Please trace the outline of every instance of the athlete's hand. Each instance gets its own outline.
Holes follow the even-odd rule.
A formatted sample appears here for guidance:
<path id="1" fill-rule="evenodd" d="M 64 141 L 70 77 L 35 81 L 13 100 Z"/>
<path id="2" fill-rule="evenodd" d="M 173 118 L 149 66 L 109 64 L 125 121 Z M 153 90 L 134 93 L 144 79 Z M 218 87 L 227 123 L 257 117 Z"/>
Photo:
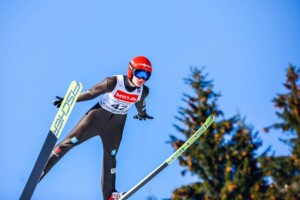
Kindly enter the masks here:
<path id="1" fill-rule="evenodd" d="M 52 101 L 53 105 L 57 107 L 58 109 L 60 107 L 62 102 L 64 98 L 57 96 L 56 95 L 56 100 Z"/>
<path id="2" fill-rule="evenodd" d="M 149 119 L 153 119 L 155 118 L 146 114 L 142 116 L 138 114 L 133 117 L 134 119 L 143 120 Z"/>

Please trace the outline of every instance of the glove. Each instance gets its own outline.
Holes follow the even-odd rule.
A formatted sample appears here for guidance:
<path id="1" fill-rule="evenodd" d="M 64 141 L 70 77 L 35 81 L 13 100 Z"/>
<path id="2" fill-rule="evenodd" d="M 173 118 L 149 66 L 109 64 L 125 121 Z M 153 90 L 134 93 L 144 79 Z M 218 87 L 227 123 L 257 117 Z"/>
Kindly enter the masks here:
<path id="1" fill-rule="evenodd" d="M 141 120 L 139 121 L 149 119 L 153 119 L 155 118 L 146 114 L 142 116 L 138 114 L 133 117 L 135 119 Z"/>
<path id="2" fill-rule="evenodd" d="M 57 96 L 56 95 L 56 100 L 52 101 L 53 105 L 57 107 L 58 109 L 60 107 L 62 102 L 64 98 Z"/>

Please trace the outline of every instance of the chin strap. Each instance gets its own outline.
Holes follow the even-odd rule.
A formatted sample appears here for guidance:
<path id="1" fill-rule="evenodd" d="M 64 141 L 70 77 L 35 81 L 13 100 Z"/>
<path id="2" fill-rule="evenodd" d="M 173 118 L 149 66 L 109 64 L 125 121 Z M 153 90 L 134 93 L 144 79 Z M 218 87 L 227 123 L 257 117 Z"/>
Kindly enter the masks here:
<path id="1" fill-rule="evenodd" d="M 132 80 L 127 77 L 125 79 L 125 87 L 126 87 L 131 90 L 133 90 L 137 88 L 137 87 L 132 81 Z"/>
<path id="2" fill-rule="evenodd" d="M 128 79 L 129 86 L 132 87 L 138 87 L 133 83 L 132 78 L 130 79 Z"/>

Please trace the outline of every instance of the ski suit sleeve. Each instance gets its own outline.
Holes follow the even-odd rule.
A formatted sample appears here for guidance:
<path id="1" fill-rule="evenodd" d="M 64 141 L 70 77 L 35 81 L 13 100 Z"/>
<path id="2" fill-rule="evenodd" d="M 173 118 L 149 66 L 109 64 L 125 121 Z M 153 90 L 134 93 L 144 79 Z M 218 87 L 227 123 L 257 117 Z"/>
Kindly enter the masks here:
<path id="1" fill-rule="evenodd" d="M 78 98 L 77 101 L 78 102 L 89 100 L 96 98 L 98 96 L 107 92 L 111 92 L 115 88 L 117 81 L 117 77 L 115 76 L 111 77 L 108 77 L 101 82 L 95 85 L 91 88 L 81 93 Z"/>
<path id="2" fill-rule="evenodd" d="M 147 115 L 146 114 L 146 104 L 145 100 L 149 93 L 149 89 L 148 87 L 144 85 L 144 86 L 141 98 L 138 102 L 135 103 L 136 108 L 138 112 L 138 115 L 143 116 Z"/>

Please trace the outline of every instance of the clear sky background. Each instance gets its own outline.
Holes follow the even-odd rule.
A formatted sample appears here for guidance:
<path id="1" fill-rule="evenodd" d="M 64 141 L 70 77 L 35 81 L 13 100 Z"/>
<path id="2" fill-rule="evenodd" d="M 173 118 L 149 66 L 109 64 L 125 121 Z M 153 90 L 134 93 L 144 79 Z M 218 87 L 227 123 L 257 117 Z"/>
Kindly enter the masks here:
<path id="1" fill-rule="evenodd" d="M 182 82 L 190 73 L 190 66 L 206 66 L 205 70 L 214 81 L 214 90 L 223 93 L 218 103 L 227 118 L 239 112 L 246 119 L 246 123 L 251 124 L 259 131 L 264 145 L 261 151 L 271 144 L 277 155 L 285 155 L 289 153 L 289 149 L 278 141 L 279 133 L 265 134 L 260 130 L 278 120 L 271 100 L 277 93 L 284 92 L 285 70 L 290 63 L 300 66 L 300 2 L 296 0 L 207 1 L 193 0 L 140 1 L 136 0 L 116 1 L 87 0 L 43 1 L 31 0 L 25 1 L 1 0 L 0 5 L 0 112 L 1 141 L 0 150 L 0 199 L 10 200 L 19 198 L 43 144 L 57 110 L 51 103 L 56 95 L 64 95 L 71 81 L 77 80 L 83 83 L 84 89 L 88 89 L 108 76 L 126 73 L 129 60 L 136 55 L 145 55 L 153 62 L 153 75 L 146 84 L 150 89 L 147 105 L 148 114 L 154 116 L 155 120 L 142 122 L 131 119 L 136 112 L 134 107 L 129 113 L 117 159 L 117 190 L 122 191 L 128 190 L 171 155 L 173 148 L 168 143 L 170 133 L 179 136 L 172 124 L 177 122 L 174 118 L 180 106 L 184 106 L 181 97 L 184 92 L 191 93 L 190 88 Z M 69 152 L 37 187 L 32 199 L 55 200 L 102 200 L 100 184 L 103 151 L 100 138 L 93 138 Z M 131 199 L 142 200 L 151 195 L 155 195 L 159 200 L 171 196 L 172 190 L 185 184 L 194 182 L 198 178 L 188 175 L 183 177 L 179 174 L 182 169 L 176 161 L 135 194 Z M 76 104 L 60 140 L 69 132 L 85 112 L 99 100 L 95 99 L 90 101 Z"/>

